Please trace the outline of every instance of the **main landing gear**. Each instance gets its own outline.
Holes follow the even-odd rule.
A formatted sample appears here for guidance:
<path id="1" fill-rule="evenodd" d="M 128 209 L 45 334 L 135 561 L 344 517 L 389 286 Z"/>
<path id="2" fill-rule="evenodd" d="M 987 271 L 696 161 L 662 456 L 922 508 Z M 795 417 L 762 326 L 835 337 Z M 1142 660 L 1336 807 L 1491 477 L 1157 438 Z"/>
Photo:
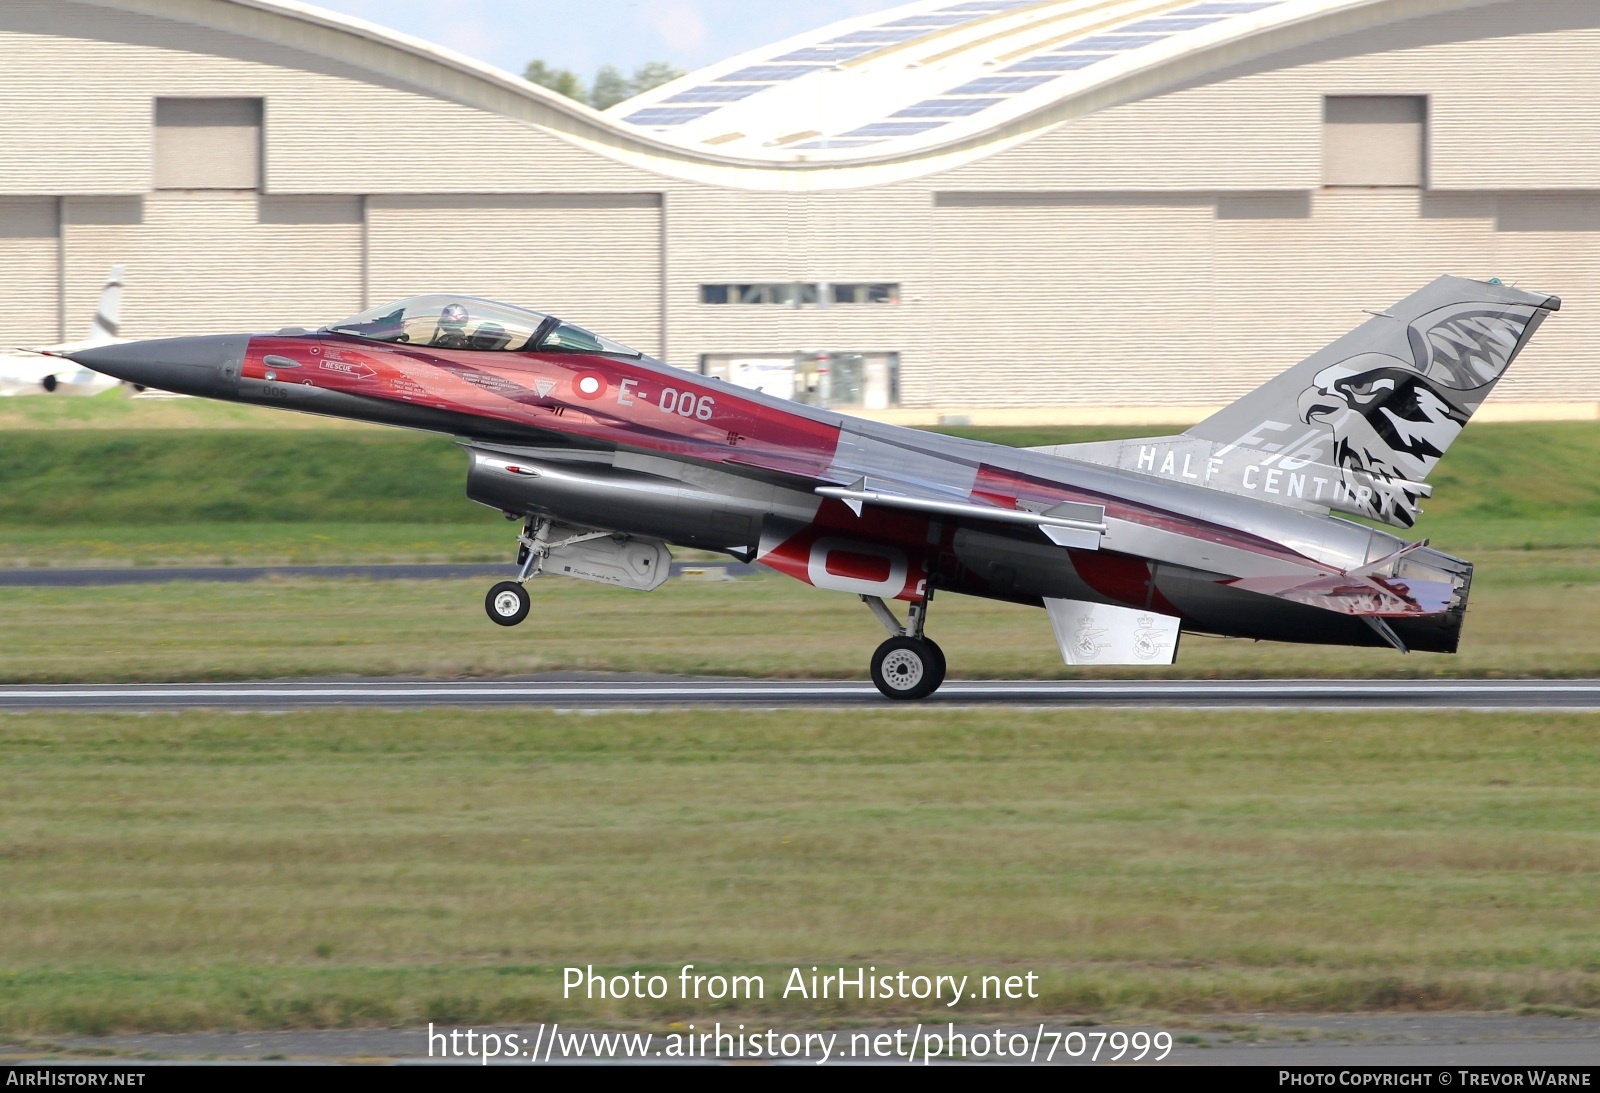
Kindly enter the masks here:
<path id="1" fill-rule="evenodd" d="M 559 547 L 607 536 L 608 532 L 585 532 L 554 541 L 549 537 L 554 524 L 546 518 L 528 517 L 519 536 L 516 559 L 520 569 L 516 579 L 495 584 L 489 591 L 485 600 L 486 613 L 493 622 L 508 627 L 517 625 L 526 619 L 531 609 L 531 599 L 524 586 L 527 581 L 540 574 L 551 551 Z M 514 519 L 516 515 L 507 513 L 508 517 Z"/>
<path id="2" fill-rule="evenodd" d="M 865 595 L 860 596 L 891 635 L 874 653 L 871 663 L 872 680 L 882 694 L 894 700 L 914 700 L 924 698 L 934 693 L 946 678 L 946 659 L 939 646 L 923 634 L 927 610 L 933 594 L 930 588 L 925 600 L 911 604 L 907 621 L 903 626 L 880 597 Z"/>

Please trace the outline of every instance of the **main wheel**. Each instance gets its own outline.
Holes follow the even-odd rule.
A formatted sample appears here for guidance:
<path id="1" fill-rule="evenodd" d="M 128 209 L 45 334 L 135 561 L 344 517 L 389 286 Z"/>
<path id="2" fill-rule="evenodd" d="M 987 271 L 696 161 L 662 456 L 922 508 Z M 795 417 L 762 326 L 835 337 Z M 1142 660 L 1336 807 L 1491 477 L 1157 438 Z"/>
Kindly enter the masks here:
<path id="1" fill-rule="evenodd" d="M 931 695 L 943 681 L 946 667 L 944 655 L 933 642 L 907 637 L 894 637 L 879 645 L 872 659 L 871 673 L 874 684 L 885 697 L 897 700 L 917 700 Z"/>
<path id="2" fill-rule="evenodd" d="M 522 622 L 528 615 L 531 607 L 531 599 L 523 586 L 515 582 L 507 581 L 494 585 L 486 596 L 485 604 L 486 612 L 491 620 L 502 626 L 514 626 Z"/>

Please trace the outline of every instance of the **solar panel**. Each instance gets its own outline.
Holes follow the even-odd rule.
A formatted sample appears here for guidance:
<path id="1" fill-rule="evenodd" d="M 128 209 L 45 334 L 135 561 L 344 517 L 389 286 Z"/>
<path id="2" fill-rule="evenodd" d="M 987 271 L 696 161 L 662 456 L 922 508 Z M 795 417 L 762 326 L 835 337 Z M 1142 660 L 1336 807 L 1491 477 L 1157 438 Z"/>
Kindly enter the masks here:
<path id="1" fill-rule="evenodd" d="M 662 100 L 666 103 L 695 102 L 730 102 L 739 100 L 757 92 L 770 88 L 773 84 L 749 84 L 743 85 L 731 84 L 722 86 L 708 85 L 688 89 Z"/>
<path id="2" fill-rule="evenodd" d="M 953 25 L 969 21 L 972 17 L 965 13 L 945 14 L 929 13 L 924 15 L 907 17 L 884 24 L 887 27 L 913 26 L 936 27 Z"/>
<path id="3" fill-rule="evenodd" d="M 891 117 L 955 117 L 972 115 L 1001 102 L 1001 98 L 962 98 L 960 99 L 931 99 L 920 102 L 895 112 Z"/>
<path id="4" fill-rule="evenodd" d="M 1049 82 L 1058 77 L 1047 75 L 1037 76 L 1001 76 L 980 78 L 946 92 L 949 95 L 987 94 L 1013 94 L 1022 92 Z"/>
<path id="5" fill-rule="evenodd" d="M 796 149 L 853 148 L 882 143 L 884 138 L 870 139 L 841 139 L 817 140 L 791 146 Z"/>
<path id="6" fill-rule="evenodd" d="M 646 108 L 627 116 L 622 120 L 638 125 L 677 125 L 698 119 L 716 110 L 715 106 L 681 107 L 677 108 L 659 107 Z"/>
<path id="7" fill-rule="evenodd" d="M 925 122 L 900 122 L 884 121 L 869 124 L 843 134 L 844 137 L 886 137 L 915 135 L 947 124 L 941 121 Z"/>
<path id="8" fill-rule="evenodd" d="M 926 32 L 921 29 L 905 29 L 879 28 L 860 30 L 826 40 L 827 43 L 892 43 L 908 40 L 919 36 Z"/>
<path id="9" fill-rule="evenodd" d="M 877 47 L 873 45 L 850 45 L 830 46 L 825 45 L 803 48 L 773 59 L 777 61 L 784 62 L 820 61 L 831 64 L 850 59 L 873 51 Z"/>
<path id="10" fill-rule="evenodd" d="M 1282 0 L 1212 0 L 1177 11 L 1174 15 L 1228 14 L 1246 13 L 1277 5 Z"/>
<path id="11" fill-rule="evenodd" d="M 1062 48 L 1069 51 L 1110 52 L 1117 52 L 1146 46 L 1162 39 L 1167 35 L 1155 34 L 1136 35 L 1128 34 L 1107 34 L 1093 36 L 1074 42 Z"/>
<path id="12" fill-rule="evenodd" d="M 1008 72 L 1046 71 L 1065 72 L 1084 68 L 1109 58 L 1108 54 L 1049 54 L 1025 59 L 1002 70 Z"/>
<path id="13" fill-rule="evenodd" d="M 826 65 L 794 65 L 790 66 L 768 65 L 758 65 L 749 67 L 716 78 L 716 82 L 762 82 L 788 80 L 830 67 Z"/>
<path id="14" fill-rule="evenodd" d="M 1163 17 L 1144 20 L 1134 24 L 1118 28 L 1118 33 L 1173 32 L 1196 28 L 1218 21 L 1224 17 L 1220 15 L 1210 16 L 1176 17 Z"/>
<path id="15" fill-rule="evenodd" d="M 1037 2 L 1037 0 L 967 0 L 965 2 L 947 6 L 937 10 L 941 12 L 988 12 L 1008 10 Z"/>

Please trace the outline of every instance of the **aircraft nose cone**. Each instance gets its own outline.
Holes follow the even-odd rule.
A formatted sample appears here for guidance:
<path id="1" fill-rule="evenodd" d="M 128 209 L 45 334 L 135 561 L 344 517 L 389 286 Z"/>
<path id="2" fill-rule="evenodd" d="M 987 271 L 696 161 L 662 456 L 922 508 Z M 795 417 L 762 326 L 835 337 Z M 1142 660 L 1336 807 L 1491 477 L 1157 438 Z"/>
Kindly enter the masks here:
<path id="1" fill-rule="evenodd" d="M 69 359 L 90 369 L 136 385 L 177 393 L 216 398 L 236 397 L 241 364 L 250 338 L 246 334 L 151 340 L 86 348 L 69 353 Z"/>

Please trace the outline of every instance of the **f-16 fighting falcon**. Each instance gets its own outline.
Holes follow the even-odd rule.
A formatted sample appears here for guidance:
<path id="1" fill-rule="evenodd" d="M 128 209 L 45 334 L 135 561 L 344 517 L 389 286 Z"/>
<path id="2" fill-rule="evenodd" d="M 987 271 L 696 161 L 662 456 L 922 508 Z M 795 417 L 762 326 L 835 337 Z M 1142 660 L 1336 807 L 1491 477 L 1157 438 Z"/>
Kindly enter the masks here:
<path id="1" fill-rule="evenodd" d="M 150 388 L 448 433 L 467 450 L 467 496 L 520 522 L 517 578 L 491 588 L 485 606 L 493 622 L 513 627 L 531 612 L 526 581 L 547 572 L 641 590 L 655 589 L 668 577 L 668 542 L 757 561 L 811 585 L 858 595 L 890 634 L 871 659 L 872 680 L 888 698 L 917 700 L 934 692 L 946 676 L 946 657 L 924 631 L 936 590 L 1044 606 L 1068 665 L 1172 664 L 1182 633 L 1454 653 L 1459 643 L 1472 564 L 1332 513 L 1410 528 L 1434 466 L 1559 299 L 1503 285 L 1443 276 L 1181 435 L 1022 450 L 873 423 L 686 373 L 553 316 L 476 298 L 429 294 L 375 308 L 319 330 L 155 340 L 71 351 L 83 366 Z M 906 602 L 903 621 L 888 601 Z"/>

